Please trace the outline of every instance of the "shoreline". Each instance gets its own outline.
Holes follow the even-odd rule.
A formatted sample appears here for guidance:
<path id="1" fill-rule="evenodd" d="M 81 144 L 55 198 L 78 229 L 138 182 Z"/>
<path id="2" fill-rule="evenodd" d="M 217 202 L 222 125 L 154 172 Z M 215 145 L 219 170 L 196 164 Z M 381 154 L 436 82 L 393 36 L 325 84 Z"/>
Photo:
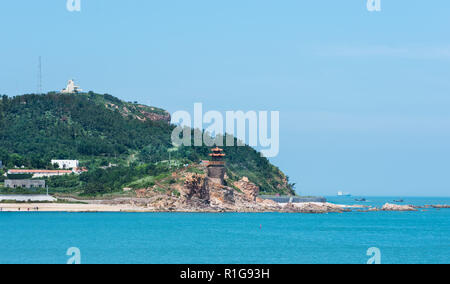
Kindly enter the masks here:
<path id="1" fill-rule="evenodd" d="M 73 213 L 290 213 L 278 210 L 241 210 L 237 211 L 233 210 L 226 210 L 218 208 L 213 210 L 213 208 L 200 210 L 179 209 L 169 210 L 170 209 L 163 210 L 159 209 L 138 207 L 119 205 L 93 204 L 81 204 L 59 203 L 6 203 L 4 204 L 0 204 L 0 213 L 4 212 L 34 213 L 58 212 Z M 336 205 L 342 208 L 350 208 L 350 207 L 343 205 Z M 300 213 L 308 213 L 306 212 L 297 212 Z"/>
<path id="2" fill-rule="evenodd" d="M 336 213 L 357 212 L 367 212 L 406 211 L 412 211 L 419 212 L 418 208 L 432 208 L 436 209 L 449 208 L 449 205 L 429 205 L 422 207 L 416 207 L 415 210 L 404 210 L 400 207 L 396 208 L 390 208 L 386 210 L 360 205 L 349 205 L 325 203 L 308 203 L 285 205 L 281 206 L 282 210 L 226 210 L 218 208 L 211 208 L 199 210 L 179 209 L 167 209 L 163 210 L 155 208 L 146 208 L 137 206 L 125 205 L 97 204 L 48 203 L 0 203 L 0 213 L 9 213 L 13 212 L 28 213 L 49 213 L 53 212 L 76 213 L 298 213 L 302 214 L 313 213 Z M 290 205 L 305 210 L 292 211 L 286 210 Z M 330 208 L 339 208 L 344 211 L 328 210 Z M 361 211 L 361 209 L 366 209 L 365 211 Z M 323 209 L 319 210 L 321 206 Z M 313 210 L 310 209 L 312 206 Z"/>
<path id="3" fill-rule="evenodd" d="M 152 208 L 145 208 L 137 206 L 101 204 L 92 203 L 88 204 L 62 203 L 0 203 L 0 212 L 21 212 L 25 213 L 50 212 L 84 213 L 112 213 L 116 212 L 129 213 L 288 213 L 281 210 L 228 210 L 209 208 L 211 209 L 198 210 L 180 209 L 168 210 L 164 210 Z M 302 206 L 313 205 L 326 207 L 329 203 L 304 203 L 302 204 L 294 204 L 297 206 Z M 352 208 L 356 209 L 365 208 L 362 206 L 338 205 L 333 205 L 339 208 L 346 209 Z M 281 205 L 282 209 L 288 205 Z M 307 212 L 298 212 L 301 213 L 309 213 Z"/>

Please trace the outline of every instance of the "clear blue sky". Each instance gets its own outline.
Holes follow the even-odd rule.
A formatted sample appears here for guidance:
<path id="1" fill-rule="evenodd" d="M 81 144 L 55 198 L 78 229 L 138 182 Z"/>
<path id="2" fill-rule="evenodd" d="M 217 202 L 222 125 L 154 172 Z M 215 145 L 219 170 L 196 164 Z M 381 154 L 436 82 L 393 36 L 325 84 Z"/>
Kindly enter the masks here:
<path id="1" fill-rule="evenodd" d="M 66 11 L 66 0 L 31 1 L 17 0 L 0 2 L 0 92 L 10 96 L 37 91 L 37 57 L 43 56 L 43 82 L 45 91 L 62 89 L 68 79 L 73 78 L 86 90 L 112 94 L 126 100 L 159 106 L 171 111 L 192 110 L 194 102 L 203 102 L 205 110 L 279 110 L 281 114 L 281 141 L 280 156 L 271 160 L 289 175 L 301 193 L 333 195 L 340 189 L 358 195 L 450 195 L 449 163 L 450 157 L 450 1 L 382 0 L 382 13 L 368 13 L 365 0 L 282 0 L 237 0 L 217 1 L 205 0 L 137 1 L 81 0 L 82 10 L 79 14 Z"/>

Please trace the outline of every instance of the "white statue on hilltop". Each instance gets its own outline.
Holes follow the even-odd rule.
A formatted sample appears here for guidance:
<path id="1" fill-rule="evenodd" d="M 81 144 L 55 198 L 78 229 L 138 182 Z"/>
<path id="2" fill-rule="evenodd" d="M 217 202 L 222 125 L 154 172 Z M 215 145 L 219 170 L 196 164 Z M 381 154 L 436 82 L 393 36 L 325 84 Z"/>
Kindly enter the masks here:
<path id="1" fill-rule="evenodd" d="M 70 94 L 82 92 L 83 90 L 78 86 L 76 86 L 74 81 L 69 79 L 67 87 L 60 92 L 62 93 L 66 93 Z"/>

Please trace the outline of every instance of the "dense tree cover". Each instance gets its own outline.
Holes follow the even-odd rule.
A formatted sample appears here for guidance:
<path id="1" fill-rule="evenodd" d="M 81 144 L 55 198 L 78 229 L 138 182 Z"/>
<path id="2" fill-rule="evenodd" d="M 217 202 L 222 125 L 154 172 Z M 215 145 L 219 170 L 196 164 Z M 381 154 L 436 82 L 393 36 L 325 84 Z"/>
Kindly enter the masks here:
<path id="1" fill-rule="evenodd" d="M 159 145 L 166 148 L 170 146 L 170 129 L 166 123 L 148 121 L 144 122 L 124 117 L 117 111 L 112 111 L 91 102 L 88 96 L 72 95 L 51 94 L 44 96 L 28 95 L 7 99 L 3 98 L 1 105 L 0 126 L 0 157 L 8 167 L 23 165 L 36 168 L 51 167 L 50 160 L 56 157 L 61 159 L 85 156 L 101 156 L 112 157 L 125 154 L 130 150 L 139 150 L 150 144 Z"/>
<path id="2" fill-rule="evenodd" d="M 112 193 L 122 191 L 124 186 L 136 180 L 149 176 L 155 176 L 168 171 L 168 168 L 164 166 L 152 164 L 133 164 L 127 167 L 121 166 L 104 169 L 97 168 L 81 175 L 59 176 L 49 178 L 47 184 L 53 188 L 67 190 L 73 192 L 81 191 L 83 195 L 94 195 Z"/>
<path id="3" fill-rule="evenodd" d="M 169 159 L 169 149 L 173 148 L 171 141 L 172 126 L 166 122 L 142 121 L 126 115 L 117 109 L 107 107 L 108 103 L 123 107 L 133 108 L 132 103 L 126 103 L 110 95 L 99 95 L 91 92 L 87 94 L 68 95 L 53 93 L 45 95 L 26 95 L 9 98 L 3 95 L 0 101 L 0 159 L 7 168 L 20 167 L 53 169 L 54 165 L 49 164 L 52 159 L 77 159 L 83 161 L 90 171 L 80 176 L 55 177 L 48 181 L 50 186 L 56 188 L 72 188 L 91 195 L 121 190 L 124 185 L 148 175 L 156 175 L 169 170 L 156 166 L 157 163 Z M 293 193 L 292 189 L 284 185 L 285 177 L 282 172 L 251 147 L 236 147 L 225 147 L 229 170 L 248 177 L 266 192 Z M 209 147 L 183 147 L 171 153 L 171 158 L 186 163 L 208 159 Z M 109 162 L 118 163 L 118 167 L 104 170 L 98 167 L 108 165 Z M 152 108 L 155 112 L 164 113 L 162 109 Z"/>

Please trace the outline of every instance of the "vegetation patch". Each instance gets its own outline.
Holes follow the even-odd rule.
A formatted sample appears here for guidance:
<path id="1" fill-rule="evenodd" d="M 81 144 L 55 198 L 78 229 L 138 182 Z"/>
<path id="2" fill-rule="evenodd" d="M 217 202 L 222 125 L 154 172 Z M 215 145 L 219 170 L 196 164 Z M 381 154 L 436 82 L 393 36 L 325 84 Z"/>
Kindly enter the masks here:
<path id="1" fill-rule="evenodd" d="M 160 108 L 141 105 L 135 102 L 125 102 L 108 94 L 103 95 L 90 92 L 85 94 L 67 94 L 51 93 L 44 95 L 27 95 L 12 97 L 2 96 L 0 100 L 0 159 L 6 168 L 55 169 L 54 165 L 49 162 L 53 159 L 79 159 L 82 167 L 86 167 L 89 171 L 80 175 L 71 175 L 47 178 L 46 181 L 51 193 L 79 195 L 86 197 L 105 196 L 113 194 L 123 194 L 123 188 L 130 187 L 135 189 L 151 187 L 157 185 L 162 188 L 175 183 L 171 178 L 172 173 L 189 165 L 188 171 L 195 174 L 204 174 L 197 166 L 201 161 L 209 159 L 210 147 L 172 147 L 171 136 L 174 127 L 166 120 L 168 113 Z M 293 185 L 288 183 L 288 178 L 257 151 L 248 146 L 240 147 L 224 147 L 229 177 L 234 181 L 246 176 L 266 194 L 294 194 Z M 144 114 L 157 120 L 141 120 Z"/>

